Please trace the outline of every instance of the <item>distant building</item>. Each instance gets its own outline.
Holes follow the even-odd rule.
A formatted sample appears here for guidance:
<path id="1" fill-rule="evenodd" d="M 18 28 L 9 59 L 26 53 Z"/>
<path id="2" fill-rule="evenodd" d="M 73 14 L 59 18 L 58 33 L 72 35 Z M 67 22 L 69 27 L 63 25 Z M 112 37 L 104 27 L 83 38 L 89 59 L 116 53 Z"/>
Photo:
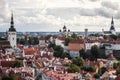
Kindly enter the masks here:
<path id="1" fill-rule="evenodd" d="M 88 38 L 88 29 L 86 28 L 85 30 L 84 37 L 87 38 Z"/>
<path id="2" fill-rule="evenodd" d="M 55 39 L 55 44 L 60 46 L 64 48 L 64 45 L 66 37 L 64 36 L 60 36 Z"/>
<path id="3" fill-rule="evenodd" d="M 67 36 L 65 37 L 70 36 L 70 30 L 68 29 L 67 31 L 67 28 L 64 24 L 63 30 L 60 29 L 59 31 L 61 36 Z"/>
<path id="4" fill-rule="evenodd" d="M 111 34 L 116 35 L 116 31 L 115 30 L 113 17 L 112 16 L 111 26 L 109 31 L 104 31 L 103 29 L 103 34 L 106 35 L 113 35 Z"/>
<path id="5" fill-rule="evenodd" d="M 80 56 L 79 53 L 80 50 L 85 49 L 85 43 L 83 39 L 79 39 L 77 40 L 75 39 L 71 41 L 70 42 L 68 46 L 69 53 L 71 57 L 76 58 L 74 57 L 79 57 Z"/>
<path id="6" fill-rule="evenodd" d="M 16 47 L 16 28 L 15 30 L 14 26 L 13 13 L 11 16 L 11 25 L 8 31 L 8 41 L 9 41 L 12 48 Z"/>
<path id="7" fill-rule="evenodd" d="M 39 38 L 39 45 L 42 46 L 46 46 L 45 38 L 42 36 Z"/>

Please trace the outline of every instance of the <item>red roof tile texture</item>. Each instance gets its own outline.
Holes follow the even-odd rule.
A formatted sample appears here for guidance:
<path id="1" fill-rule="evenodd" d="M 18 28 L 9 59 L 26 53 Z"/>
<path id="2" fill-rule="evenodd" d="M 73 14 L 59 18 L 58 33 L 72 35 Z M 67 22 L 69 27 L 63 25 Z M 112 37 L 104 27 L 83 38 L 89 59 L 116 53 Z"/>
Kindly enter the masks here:
<path id="1" fill-rule="evenodd" d="M 16 62 L 14 61 L 1 61 L 1 66 L 4 67 L 13 67 L 13 64 Z"/>

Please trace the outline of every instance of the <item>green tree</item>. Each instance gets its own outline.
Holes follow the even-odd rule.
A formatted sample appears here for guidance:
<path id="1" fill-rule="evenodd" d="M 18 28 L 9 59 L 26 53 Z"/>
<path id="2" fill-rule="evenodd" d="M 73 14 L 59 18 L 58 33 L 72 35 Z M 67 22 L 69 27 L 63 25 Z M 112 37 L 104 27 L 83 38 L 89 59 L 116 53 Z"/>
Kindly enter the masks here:
<path id="1" fill-rule="evenodd" d="M 68 72 L 71 73 L 79 72 L 80 70 L 80 69 L 77 65 L 73 64 L 71 64 L 68 69 Z"/>
<path id="2" fill-rule="evenodd" d="M 33 39 L 33 44 L 35 45 L 39 44 L 39 39 L 36 37 L 31 38 Z"/>
<path id="3" fill-rule="evenodd" d="M 83 67 L 83 58 L 74 58 L 72 61 L 72 63 L 80 67 Z"/>
<path id="4" fill-rule="evenodd" d="M 104 35 L 103 38 L 106 39 L 109 37 L 106 35 Z"/>
<path id="5" fill-rule="evenodd" d="M 89 66 L 91 67 L 87 67 L 86 66 L 85 71 L 90 72 L 95 72 L 95 67 L 93 66 Z"/>
<path id="6" fill-rule="evenodd" d="M 66 53 L 62 53 L 64 54 L 60 57 L 65 58 L 72 59 L 70 55 L 68 54 L 70 53 L 64 52 Z"/>
<path id="7" fill-rule="evenodd" d="M 46 37 L 45 35 L 45 40 L 51 39 L 49 38 L 53 35 L 47 35 Z"/>
<path id="8" fill-rule="evenodd" d="M 69 42 L 73 39 L 70 37 L 69 37 L 65 39 L 65 46 L 68 46 Z"/>
<path id="9" fill-rule="evenodd" d="M 120 69 L 120 62 L 116 62 L 118 63 L 113 63 L 113 68 L 116 69 Z"/>
<path id="10" fill-rule="evenodd" d="M 94 76 L 94 78 L 99 79 L 100 78 L 100 74 L 96 73 Z"/>
<path id="11" fill-rule="evenodd" d="M 117 40 L 117 36 L 115 35 L 110 35 L 110 39 L 111 38 L 115 40 Z"/>
<path id="12" fill-rule="evenodd" d="M 81 37 L 79 36 L 75 33 L 74 33 L 70 36 L 74 39 L 79 39 Z"/>
<path id="13" fill-rule="evenodd" d="M 99 53 L 99 49 L 97 45 L 95 45 L 91 47 L 91 53 L 95 61 L 96 60 L 97 60 Z"/>
<path id="14" fill-rule="evenodd" d="M 22 62 L 18 60 L 13 64 L 13 67 L 22 67 Z"/>
<path id="15" fill-rule="evenodd" d="M 48 48 L 55 48 L 56 46 L 56 44 L 51 42 L 48 44 Z"/>
<path id="16" fill-rule="evenodd" d="M 1 79 L 3 80 L 15 80 L 11 77 L 6 76 Z"/>
<path id="17" fill-rule="evenodd" d="M 25 42 L 25 39 L 21 38 L 20 40 L 20 44 L 23 44 L 24 46 Z"/>
<path id="18" fill-rule="evenodd" d="M 108 70 L 104 67 L 103 67 L 98 70 L 98 74 L 100 74 L 100 76 Z"/>
<path id="19" fill-rule="evenodd" d="M 62 58 L 63 52 L 64 49 L 60 46 L 55 46 L 54 49 L 54 55 L 55 57 L 59 57 Z"/>
<path id="20" fill-rule="evenodd" d="M 113 63 L 113 68 L 116 69 L 117 69 L 118 66 L 117 63 Z"/>
<path id="21" fill-rule="evenodd" d="M 119 75 L 120 73 L 120 62 L 115 63 L 113 64 L 113 68 L 116 69 L 116 74 Z"/>
<path id="22" fill-rule="evenodd" d="M 80 58 L 81 56 L 84 60 L 85 59 L 87 58 L 87 54 L 84 49 L 82 49 L 78 52 L 80 53 Z"/>
<path id="23" fill-rule="evenodd" d="M 20 43 L 20 38 L 17 38 L 17 43 Z"/>

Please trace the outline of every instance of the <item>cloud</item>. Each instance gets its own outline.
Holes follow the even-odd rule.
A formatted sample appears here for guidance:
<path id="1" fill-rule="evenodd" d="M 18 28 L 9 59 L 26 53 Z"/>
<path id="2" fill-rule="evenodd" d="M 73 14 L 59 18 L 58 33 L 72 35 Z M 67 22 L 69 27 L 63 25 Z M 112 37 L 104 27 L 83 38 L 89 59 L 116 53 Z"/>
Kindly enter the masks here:
<path id="1" fill-rule="evenodd" d="M 4 22 L 7 22 L 10 16 L 10 10 L 6 0 L 1 0 L 0 3 L 0 20 Z"/>
<path id="2" fill-rule="evenodd" d="M 99 27 L 97 26 L 106 26 L 106 24 L 109 19 L 111 20 L 111 17 L 114 16 L 114 18 L 119 19 L 120 19 L 119 13 L 120 15 L 119 5 L 120 5 L 118 0 L 115 1 L 117 2 L 111 2 L 108 0 L 1 0 L 0 5 L 0 24 L 3 23 L 5 24 L 4 27 L 0 28 L 0 30 L 3 29 L 6 31 L 6 27 L 5 26 L 9 27 L 9 23 L 7 26 L 6 24 L 10 22 L 10 10 L 13 10 L 14 14 L 15 27 L 19 30 L 23 31 L 27 30 L 28 31 L 32 30 L 36 31 L 40 31 L 49 29 L 52 31 L 57 31 L 62 28 L 65 23 L 70 29 L 75 31 L 76 29 L 77 31 L 84 30 L 86 27 L 92 30 L 96 29 L 99 30 Z M 21 29 L 24 27 L 26 29 Z M 108 23 L 109 25 L 109 22 Z"/>
<path id="3" fill-rule="evenodd" d="M 116 10 L 120 7 L 119 6 L 117 2 L 106 1 L 103 1 L 101 4 L 103 7 L 110 8 L 114 10 Z"/>
<path id="4" fill-rule="evenodd" d="M 96 8 L 95 11 L 99 17 L 100 16 L 107 18 L 111 18 L 114 14 L 114 10 L 112 10 L 105 8 Z"/>
<path id="5" fill-rule="evenodd" d="M 89 0 L 93 2 L 99 1 L 101 0 Z"/>

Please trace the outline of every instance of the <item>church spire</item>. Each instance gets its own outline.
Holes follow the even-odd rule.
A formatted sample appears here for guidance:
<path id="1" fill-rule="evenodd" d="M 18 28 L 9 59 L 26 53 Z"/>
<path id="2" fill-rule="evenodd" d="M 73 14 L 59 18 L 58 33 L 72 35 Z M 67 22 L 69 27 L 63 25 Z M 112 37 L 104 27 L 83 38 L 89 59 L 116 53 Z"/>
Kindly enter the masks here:
<path id="1" fill-rule="evenodd" d="M 12 11 L 11 18 L 11 19 L 9 31 L 16 31 L 16 29 L 14 27 L 14 21 L 13 17 L 13 13 Z"/>
<path id="2" fill-rule="evenodd" d="M 11 28 L 14 28 L 14 23 L 13 16 L 13 12 L 11 15 Z"/>
<path id="3" fill-rule="evenodd" d="M 114 21 L 112 16 L 112 19 L 111 24 L 114 24 Z"/>
<path id="4" fill-rule="evenodd" d="M 114 21 L 112 16 L 112 19 L 111 24 L 110 31 L 113 30 L 115 31 L 114 25 Z"/>

